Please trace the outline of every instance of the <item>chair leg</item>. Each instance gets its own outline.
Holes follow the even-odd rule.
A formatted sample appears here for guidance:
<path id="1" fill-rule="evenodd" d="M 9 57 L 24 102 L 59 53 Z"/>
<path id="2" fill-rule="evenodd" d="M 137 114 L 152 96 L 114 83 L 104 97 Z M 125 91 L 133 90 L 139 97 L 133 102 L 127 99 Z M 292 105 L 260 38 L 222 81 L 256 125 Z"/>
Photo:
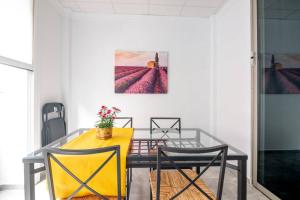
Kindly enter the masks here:
<path id="1" fill-rule="evenodd" d="M 199 174 L 200 174 L 201 170 L 200 166 L 197 166 L 196 169 L 196 173 Z"/>

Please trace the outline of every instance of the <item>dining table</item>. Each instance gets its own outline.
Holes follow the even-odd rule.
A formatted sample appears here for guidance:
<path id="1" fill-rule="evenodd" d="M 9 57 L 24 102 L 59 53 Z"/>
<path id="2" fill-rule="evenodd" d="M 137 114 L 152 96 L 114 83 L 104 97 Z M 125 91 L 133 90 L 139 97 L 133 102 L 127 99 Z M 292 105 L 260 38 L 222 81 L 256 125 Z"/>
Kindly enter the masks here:
<path id="1" fill-rule="evenodd" d="M 147 168 L 152 169 L 156 167 L 156 161 L 157 157 L 156 150 L 157 146 L 164 146 L 182 148 L 198 148 L 211 147 L 223 144 L 228 145 L 228 154 L 226 167 L 237 171 L 237 200 L 247 200 L 247 164 L 248 156 L 237 148 L 225 142 L 219 138 L 199 128 L 183 128 L 179 129 L 173 128 L 133 128 L 133 135 L 126 159 L 127 176 L 126 181 L 127 196 L 129 200 L 130 188 L 132 180 L 132 169 L 137 168 Z M 24 170 L 24 182 L 25 200 L 35 200 L 35 194 L 36 174 L 40 174 L 45 171 L 44 160 L 42 153 L 44 148 L 59 148 L 80 136 L 91 129 L 89 128 L 80 128 L 49 144 L 34 151 L 23 158 Z M 212 153 L 208 154 L 178 154 L 174 153 L 169 155 L 181 168 L 194 166 L 198 172 L 209 163 L 216 155 Z M 213 167 L 220 165 L 219 161 L 215 163 Z"/>

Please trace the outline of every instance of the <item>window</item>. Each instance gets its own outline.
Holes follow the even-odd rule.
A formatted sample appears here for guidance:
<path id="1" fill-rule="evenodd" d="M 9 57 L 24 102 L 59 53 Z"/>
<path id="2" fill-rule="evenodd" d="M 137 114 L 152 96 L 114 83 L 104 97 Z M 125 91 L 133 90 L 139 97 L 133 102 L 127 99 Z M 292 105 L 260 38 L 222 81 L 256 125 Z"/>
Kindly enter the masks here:
<path id="1" fill-rule="evenodd" d="M 33 15 L 33 0 L 0 0 L 0 25 L 1 29 L 0 34 L 0 55 L 5 57 L 20 61 L 25 63 L 32 64 L 32 51 Z"/>
<path id="2" fill-rule="evenodd" d="M 0 0 L 0 28 L 1 26 L 0 36 L 0 114 L 0 191 L 4 188 L 23 184 L 23 168 L 22 159 L 32 147 L 32 126 L 33 80 L 32 51 L 33 29 L 33 0 Z"/>

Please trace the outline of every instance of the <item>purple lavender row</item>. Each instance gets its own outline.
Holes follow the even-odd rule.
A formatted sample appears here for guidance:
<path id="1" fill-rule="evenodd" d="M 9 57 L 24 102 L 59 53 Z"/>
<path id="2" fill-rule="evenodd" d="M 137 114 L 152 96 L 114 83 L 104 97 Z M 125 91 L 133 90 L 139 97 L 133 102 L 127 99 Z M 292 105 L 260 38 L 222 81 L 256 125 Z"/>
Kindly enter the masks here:
<path id="1" fill-rule="evenodd" d="M 162 93 L 167 93 L 168 87 L 168 81 L 167 72 L 163 69 L 159 69 L 160 79 Z"/>
<path id="2" fill-rule="evenodd" d="M 123 93 L 127 88 L 138 80 L 146 74 L 150 69 L 146 68 L 143 69 L 143 70 L 136 72 L 119 79 L 115 81 L 115 92 L 118 93 Z"/>
<path id="3" fill-rule="evenodd" d="M 152 69 L 146 73 L 141 79 L 133 84 L 126 90 L 125 89 L 125 93 L 153 93 L 154 89 L 154 87 L 156 76 L 158 71 L 156 69 Z"/>
<path id="4" fill-rule="evenodd" d="M 295 89 L 296 88 L 298 89 L 291 91 L 291 93 L 298 93 L 299 95 L 300 89 L 300 76 L 288 70 L 283 70 L 279 72 L 286 77 L 290 83 L 294 85 Z"/>
<path id="5" fill-rule="evenodd" d="M 142 70 L 146 68 L 138 67 L 137 68 L 131 69 L 128 70 L 123 72 L 117 73 L 115 75 L 115 80 L 119 79 L 128 75 L 132 73 L 134 73 Z"/>
<path id="6" fill-rule="evenodd" d="M 115 74 L 121 73 L 132 69 L 135 69 L 140 66 L 115 66 Z"/>
<path id="7" fill-rule="evenodd" d="M 160 74 L 158 71 L 157 75 L 154 88 L 154 93 L 163 93 L 161 86 Z"/>
<path id="8" fill-rule="evenodd" d="M 276 73 L 276 77 L 275 77 L 277 80 L 279 86 L 283 92 L 281 93 L 292 93 L 299 92 L 298 88 L 291 82 L 288 80 L 286 76 L 279 71 L 277 72 Z"/>

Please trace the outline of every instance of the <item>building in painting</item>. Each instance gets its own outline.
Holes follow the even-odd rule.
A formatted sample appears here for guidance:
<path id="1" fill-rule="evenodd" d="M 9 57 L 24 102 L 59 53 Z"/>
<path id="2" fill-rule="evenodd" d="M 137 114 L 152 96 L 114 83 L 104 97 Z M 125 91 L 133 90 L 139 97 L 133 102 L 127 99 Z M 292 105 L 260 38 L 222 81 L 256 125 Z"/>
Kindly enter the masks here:
<path id="1" fill-rule="evenodd" d="M 148 61 L 147 63 L 147 67 L 150 68 L 158 68 L 159 66 L 159 57 L 157 51 L 155 55 L 155 60 Z"/>
<path id="2" fill-rule="evenodd" d="M 275 57 L 276 56 L 272 55 L 271 60 L 271 68 L 278 70 L 278 69 L 282 69 L 283 67 L 283 65 L 282 64 L 275 61 Z"/>

